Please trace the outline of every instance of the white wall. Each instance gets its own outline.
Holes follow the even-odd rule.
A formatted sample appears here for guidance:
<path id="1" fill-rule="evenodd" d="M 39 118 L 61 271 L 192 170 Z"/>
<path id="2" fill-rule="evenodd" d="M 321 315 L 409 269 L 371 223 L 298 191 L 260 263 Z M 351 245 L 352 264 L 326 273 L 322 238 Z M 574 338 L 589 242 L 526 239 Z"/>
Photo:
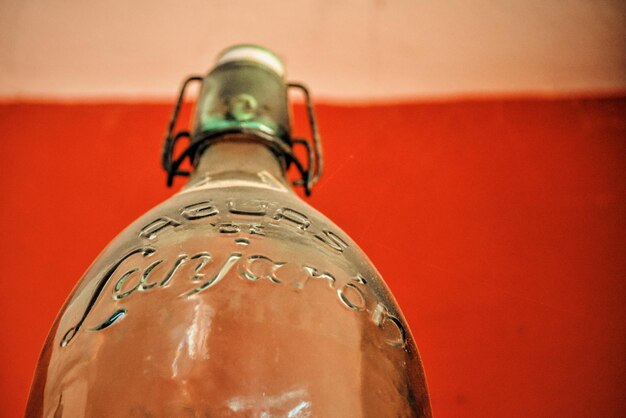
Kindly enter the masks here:
<path id="1" fill-rule="evenodd" d="M 289 1 L 195 0 L 99 0 L 0 0 L 0 98 L 172 98 L 185 74 L 207 71 L 218 51 L 236 42 L 257 42 L 275 50 L 286 59 L 290 76 L 309 83 L 317 97 L 340 99 L 386 99 L 499 94 L 569 94 L 626 91 L 626 0 L 412 0 L 293 0 Z"/>

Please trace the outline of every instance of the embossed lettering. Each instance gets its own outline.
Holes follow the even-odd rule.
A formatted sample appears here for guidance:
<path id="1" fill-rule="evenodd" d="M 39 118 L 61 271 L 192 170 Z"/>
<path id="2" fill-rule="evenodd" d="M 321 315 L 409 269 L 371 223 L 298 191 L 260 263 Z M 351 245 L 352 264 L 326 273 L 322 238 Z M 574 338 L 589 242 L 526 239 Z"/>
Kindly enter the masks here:
<path id="1" fill-rule="evenodd" d="M 96 303 L 109 280 L 122 263 L 130 257 L 136 254 L 140 254 L 145 257 L 153 254 L 156 250 L 151 247 L 141 247 L 130 251 L 123 256 L 109 268 L 98 282 L 96 287 L 81 317 L 76 324 L 68 329 L 61 339 L 60 345 L 63 347 L 67 346 L 74 338 Z"/>
<path id="2" fill-rule="evenodd" d="M 217 273 L 210 278 L 204 283 L 196 288 L 186 293 L 185 292 L 185 296 L 192 296 L 204 291 L 209 288 L 215 285 L 220 281 L 221 281 L 236 262 L 242 257 L 242 253 L 234 253 L 229 256 L 220 269 Z"/>
<path id="3" fill-rule="evenodd" d="M 276 277 L 276 271 L 282 266 L 286 264 L 285 262 L 275 262 L 268 257 L 261 255 L 252 255 L 246 258 L 246 264 L 242 270 L 241 276 L 252 281 L 257 281 L 264 278 L 276 284 L 282 283 L 283 282 Z"/>
<path id="4" fill-rule="evenodd" d="M 164 260 L 157 260 L 145 269 L 140 280 L 138 287 L 138 291 L 144 291 L 148 290 L 152 288 L 158 284 L 158 282 L 146 283 L 151 274 L 154 269 L 164 262 Z"/>
<path id="5" fill-rule="evenodd" d="M 179 267 L 187 261 L 187 256 L 185 255 L 181 255 L 175 261 L 173 266 L 163 279 L 159 284 L 162 287 L 166 287 L 169 283 Z"/>
<path id="6" fill-rule="evenodd" d="M 108 318 L 105 321 L 98 325 L 89 329 L 91 331 L 99 331 L 104 329 L 107 328 L 120 319 L 127 313 L 127 309 L 123 308 L 117 310 Z"/>
<path id="7" fill-rule="evenodd" d="M 344 249 L 348 248 L 348 244 L 343 240 L 336 234 L 331 231 L 327 230 L 323 230 L 321 234 L 314 235 L 316 236 L 314 237 L 321 241 L 331 248 L 339 252 L 343 252 Z"/>
<path id="8" fill-rule="evenodd" d="M 352 280 L 357 282 L 358 283 L 365 285 L 367 284 L 366 278 L 361 275 L 362 274 L 357 274 Z"/>
<path id="9" fill-rule="evenodd" d="M 142 228 L 140 232 L 139 236 L 151 240 L 155 239 L 160 232 L 169 226 L 176 227 L 182 225 L 177 221 L 168 217 L 160 217 Z"/>
<path id="10" fill-rule="evenodd" d="M 365 296 L 363 292 L 359 287 L 352 283 L 347 283 L 337 290 L 337 293 L 341 302 L 347 307 L 352 310 L 361 311 L 365 309 L 365 302 L 366 304 Z"/>
<path id="11" fill-rule="evenodd" d="M 249 227 L 249 234 L 254 235 L 258 235 L 265 236 L 265 234 L 263 230 L 264 226 L 265 225 L 257 224 L 250 224 Z"/>
<path id="12" fill-rule="evenodd" d="M 116 283 L 113 290 L 113 299 L 118 300 L 128 297 L 136 291 L 145 291 L 151 289 L 159 283 L 157 282 L 147 283 L 149 277 L 154 269 L 164 262 L 164 260 L 157 260 L 146 268 L 135 286 L 126 291 L 119 293 L 122 289 L 122 287 L 126 282 L 130 276 L 139 271 L 139 269 L 135 268 L 125 273 L 121 277 Z"/>
<path id="13" fill-rule="evenodd" d="M 122 275 L 115 285 L 113 291 L 113 297 L 116 301 L 124 298 L 132 294 L 138 289 L 139 285 L 134 286 L 128 290 L 121 293 L 119 293 L 122 289 L 122 287 L 128 279 L 130 277 L 135 273 L 139 272 L 139 268 L 133 268 Z"/>
<path id="14" fill-rule="evenodd" d="M 307 217 L 307 216 L 295 210 L 288 208 L 282 208 L 277 211 L 274 216 L 274 219 L 279 220 L 284 219 L 289 221 L 297 225 L 300 230 L 305 230 L 311 225 L 311 221 Z"/>
<path id="15" fill-rule="evenodd" d="M 198 281 L 203 279 L 204 273 L 201 272 L 204 268 L 212 259 L 209 253 L 204 252 L 193 255 L 190 260 L 199 260 L 199 262 L 194 268 L 195 275 L 190 279 L 193 281 Z"/>
<path id="16" fill-rule="evenodd" d="M 205 201 L 189 205 L 181 209 L 181 215 L 189 220 L 194 220 L 214 216 L 218 214 L 220 210 L 209 201 Z"/>
<path id="17" fill-rule="evenodd" d="M 308 277 L 301 283 L 297 285 L 298 288 L 302 288 L 309 278 L 327 280 L 330 288 L 334 288 L 334 284 L 336 280 L 334 276 L 328 272 L 318 273 L 317 269 L 313 267 L 309 266 L 303 266 L 304 270 L 308 273 Z"/>
<path id="18" fill-rule="evenodd" d="M 240 228 L 241 229 L 239 225 L 234 223 L 223 223 L 219 225 L 218 230 L 220 233 L 227 234 L 232 234 L 240 232 Z"/>
<path id="19" fill-rule="evenodd" d="M 268 203 L 264 201 L 256 200 L 249 200 L 247 201 L 230 199 L 227 203 L 228 211 L 234 214 L 246 215 L 255 216 L 263 216 L 266 214 Z"/>
<path id="20" fill-rule="evenodd" d="M 378 303 L 372 314 L 372 319 L 374 323 L 386 333 L 391 335 L 384 341 L 389 345 L 398 348 L 403 348 L 406 344 L 406 332 L 400 320 L 396 317 L 390 314 L 387 308 L 382 303 Z"/>
<path id="21" fill-rule="evenodd" d="M 109 282 L 115 283 L 112 290 L 113 300 L 117 301 L 112 313 L 88 331 L 102 331 L 126 316 L 128 312 L 121 304 L 131 295 L 138 292 L 146 292 L 170 285 L 183 264 L 193 261 L 192 265 L 182 270 L 186 276 L 185 282 L 175 280 L 177 285 L 184 286 L 177 295 L 184 298 L 195 296 L 216 285 L 231 272 L 250 282 L 268 281 L 285 287 L 285 283 L 297 289 L 303 289 L 310 280 L 325 283 L 334 291 L 329 297 L 336 294 L 339 302 L 349 310 L 370 318 L 381 331 L 385 344 L 398 348 L 405 348 L 407 335 L 403 322 L 367 291 L 367 279 L 360 273 L 350 277 L 343 271 L 336 272 L 339 276 L 308 264 L 290 263 L 279 261 L 258 253 L 251 255 L 234 252 L 215 258 L 207 252 L 199 252 L 193 255 L 180 254 L 169 267 L 171 262 L 164 258 L 149 262 L 136 258 L 136 266 L 123 263 L 130 257 L 137 254 L 147 257 L 155 254 L 156 248 L 144 247 L 131 251 L 110 267 L 100 279 L 82 316 L 76 324 L 67 330 L 61 341 L 61 345 L 65 346 L 74 338 L 94 307 Z M 336 251 L 343 252 L 349 244 L 337 234 L 329 230 L 315 228 L 309 218 L 304 214 L 289 208 L 284 208 L 277 210 L 272 219 L 288 221 L 288 227 L 272 222 L 265 224 L 269 217 L 261 219 L 252 217 L 268 216 L 268 204 L 263 201 L 236 201 L 231 199 L 228 203 L 228 210 L 237 222 L 232 222 L 228 213 L 225 219 L 221 216 L 201 225 L 204 228 L 210 228 L 210 236 L 214 237 L 216 233 L 231 234 L 225 242 L 236 245 L 234 249 L 246 252 L 255 248 L 264 251 L 263 240 L 251 235 L 263 235 L 276 232 L 305 231 L 301 236 L 316 240 Z M 157 218 L 141 229 L 140 237 L 154 239 L 163 231 L 172 230 L 187 220 L 201 219 L 217 215 L 219 211 L 209 200 L 182 207 L 179 221 L 165 216 Z M 250 216 L 250 220 L 241 220 L 240 216 Z M 316 285 L 308 285 L 313 290 Z"/>

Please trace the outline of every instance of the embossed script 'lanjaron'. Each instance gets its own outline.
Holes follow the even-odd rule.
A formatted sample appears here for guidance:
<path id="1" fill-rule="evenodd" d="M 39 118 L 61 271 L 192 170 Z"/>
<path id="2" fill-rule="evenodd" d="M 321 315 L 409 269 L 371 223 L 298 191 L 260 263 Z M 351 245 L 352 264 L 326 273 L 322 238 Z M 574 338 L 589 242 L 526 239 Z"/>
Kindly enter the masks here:
<path id="1" fill-rule="evenodd" d="M 42 351 L 27 406 L 26 417 L 373 417 L 431 417 L 423 370 L 415 344 L 399 309 L 379 274 L 356 244 L 334 224 L 298 197 L 287 180 L 286 171 L 295 170 L 307 195 L 322 173 L 323 159 L 309 92 L 302 84 L 286 83 L 283 63 L 274 53 L 254 45 L 239 45 L 225 50 L 207 76 L 192 76 L 184 82 L 168 131 L 162 160 L 170 186 L 176 175 L 190 175 L 190 181 L 181 191 L 130 225 L 94 261 L 59 313 Z M 312 136 L 308 140 L 291 137 L 288 90 L 297 88 L 305 95 Z M 174 131 L 185 88 L 191 83 L 202 84 L 190 131 Z M 300 146 L 306 157 L 302 162 L 293 151 Z"/>

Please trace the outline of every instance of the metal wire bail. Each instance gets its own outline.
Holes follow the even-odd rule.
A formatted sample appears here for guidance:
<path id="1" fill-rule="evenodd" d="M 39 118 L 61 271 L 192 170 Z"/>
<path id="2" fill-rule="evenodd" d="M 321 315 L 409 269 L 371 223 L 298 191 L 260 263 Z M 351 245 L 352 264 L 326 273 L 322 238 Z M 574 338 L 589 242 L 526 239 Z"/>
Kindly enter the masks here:
<path id="1" fill-rule="evenodd" d="M 309 91 L 303 83 L 289 82 L 286 87 L 300 90 L 304 95 L 312 139 L 296 138 L 287 138 L 291 145 L 285 145 L 285 141 L 262 132 L 257 132 L 252 129 L 230 129 L 226 132 L 218 132 L 198 138 L 192 138 L 189 129 L 174 132 L 187 87 L 193 82 L 203 82 L 204 77 L 196 75 L 187 78 L 182 85 L 170 119 L 164 142 L 162 157 L 162 165 L 167 174 L 167 186 L 171 187 L 176 176 L 189 176 L 191 171 L 179 169 L 186 158 L 193 165 L 198 152 L 206 148 L 210 143 L 215 142 L 225 133 L 239 133 L 250 134 L 260 141 L 266 143 L 285 158 L 287 167 L 293 162 L 301 178 L 295 181 L 293 185 L 302 186 L 307 196 L 311 194 L 312 187 L 319 179 L 323 170 L 323 156 L 320 138 L 315 114 Z M 305 167 L 295 154 L 293 148 L 296 144 L 305 147 L 307 163 Z M 178 156 L 174 157 L 174 150 L 177 143 L 182 138 L 189 139 L 189 144 Z"/>

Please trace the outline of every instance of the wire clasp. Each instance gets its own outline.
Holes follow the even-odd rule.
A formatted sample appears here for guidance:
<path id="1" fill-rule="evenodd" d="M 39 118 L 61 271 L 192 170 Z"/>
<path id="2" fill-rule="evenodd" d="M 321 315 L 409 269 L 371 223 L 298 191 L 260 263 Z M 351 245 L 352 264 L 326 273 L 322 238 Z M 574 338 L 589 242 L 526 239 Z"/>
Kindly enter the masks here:
<path id="1" fill-rule="evenodd" d="M 323 170 L 323 155 L 317 122 L 312 102 L 308 88 L 303 83 L 290 82 L 286 84 L 287 89 L 298 89 L 304 96 L 310 130 L 311 138 L 292 138 L 289 133 L 281 137 L 263 130 L 240 126 L 230 126 L 226 128 L 192 135 L 189 129 L 175 131 L 181 107 L 188 87 L 195 82 L 200 82 L 201 88 L 205 77 L 194 75 L 187 78 L 182 85 L 170 119 L 165 137 L 161 161 L 167 175 L 167 186 L 171 187 L 176 176 L 189 176 L 192 172 L 180 168 L 186 158 L 193 166 L 199 153 L 212 143 L 217 142 L 223 135 L 237 133 L 250 135 L 256 141 L 264 143 L 269 146 L 277 153 L 285 158 L 287 170 L 292 162 L 296 167 L 300 175 L 300 179 L 293 181 L 294 185 L 303 187 L 306 195 L 310 196 L 313 185 L 319 180 Z M 174 150 L 180 138 L 187 138 L 190 144 L 178 155 L 174 157 Z M 294 145 L 303 146 L 306 152 L 306 167 L 294 153 Z"/>

